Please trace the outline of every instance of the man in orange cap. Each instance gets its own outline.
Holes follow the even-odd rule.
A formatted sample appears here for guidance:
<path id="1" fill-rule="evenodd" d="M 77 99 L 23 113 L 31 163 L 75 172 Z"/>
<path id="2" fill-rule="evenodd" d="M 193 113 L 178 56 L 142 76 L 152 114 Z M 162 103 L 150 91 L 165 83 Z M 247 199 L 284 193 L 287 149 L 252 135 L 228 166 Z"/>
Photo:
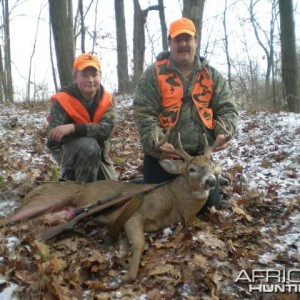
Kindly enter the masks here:
<path id="1" fill-rule="evenodd" d="M 73 69 L 73 73 L 74 83 L 62 89 L 57 93 L 51 97 L 52 106 L 50 112 L 47 141 L 47 145 L 55 160 L 61 165 L 62 174 L 62 179 L 74 181 L 78 183 L 83 183 L 92 182 L 96 180 L 111 179 L 116 180 L 117 178 L 115 170 L 108 157 L 108 153 L 110 144 L 109 139 L 112 133 L 115 123 L 115 104 L 111 94 L 105 91 L 101 83 L 101 67 L 99 59 L 94 55 L 88 53 L 84 53 L 75 58 Z"/>
<path id="2" fill-rule="evenodd" d="M 159 159 L 164 158 L 155 148 L 155 136 L 158 132 L 158 139 L 162 140 L 168 127 L 172 127 L 168 142 L 160 147 L 172 149 L 176 142 L 177 137 L 180 132 L 182 144 L 185 151 L 192 156 L 204 154 L 204 133 L 207 137 L 209 144 L 217 143 L 216 151 L 224 150 L 228 145 L 226 138 L 226 131 L 214 121 L 220 116 L 231 133 L 235 132 L 238 116 L 234 97 L 226 81 L 221 74 L 204 59 L 197 54 L 197 35 L 195 27 L 192 21 L 186 18 L 182 18 L 171 23 L 169 28 L 168 41 L 169 51 L 160 53 L 154 64 L 148 67 L 142 75 L 137 85 L 134 97 L 133 105 L 135 121 L 139 131 L 144 153 L 144 163 L 143 170 L 145 183 L 159 183 L 171 179 L 177 176 L 166 173 L 159 164 Z M 220 197 L 219 186 L 211 192 L 205 208 L 213 206 L 219 207 Z"/>

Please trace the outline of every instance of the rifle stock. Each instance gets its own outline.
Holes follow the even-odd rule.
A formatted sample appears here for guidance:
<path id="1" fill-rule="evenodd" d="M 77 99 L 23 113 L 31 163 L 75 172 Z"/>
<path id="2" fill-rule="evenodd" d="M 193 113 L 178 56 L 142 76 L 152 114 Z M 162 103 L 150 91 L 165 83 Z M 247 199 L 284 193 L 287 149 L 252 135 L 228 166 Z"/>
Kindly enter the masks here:
<path id="1" fill-rule="evenodd" d="M 83 221 L 98 214 L 102 211 L 106 209 L 111 208 L 114 206 L 123 204 L 130 200 L 130 199 L 136 195 L 145 193 L 159 186 L 155 184 L 147 185 L 144 189 L 140 189 L 137 193 L 136 191 L 122 195 L 118 194 L 108 197 L 110 198 L 119 197 L 115 199 L 108 202 L 105 202 L 106 199 L 102 200 L 104 203 L 90 209 L 76 216 L 70 221 L 66 223 L 60 224 L 57 225 L 43 231 L 38 234 L 38 238 L 45 241 L 49 240 L 54 237 L 68 230 L 72 230 L 75 225 L 81 221 Z"/>

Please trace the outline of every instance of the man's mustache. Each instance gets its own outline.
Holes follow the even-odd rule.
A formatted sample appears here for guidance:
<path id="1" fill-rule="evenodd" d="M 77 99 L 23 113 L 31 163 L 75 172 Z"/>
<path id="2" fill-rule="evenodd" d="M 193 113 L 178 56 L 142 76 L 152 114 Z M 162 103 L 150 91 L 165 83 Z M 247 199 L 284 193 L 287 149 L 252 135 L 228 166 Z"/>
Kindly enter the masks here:
<path id="1" fill-rule="evenodd" d="M 179 48 L 177 52 L 179 53 L 184 52 L 188 52 L 191 50 L 189 48 L 185 47 L 181 48 Z"/>

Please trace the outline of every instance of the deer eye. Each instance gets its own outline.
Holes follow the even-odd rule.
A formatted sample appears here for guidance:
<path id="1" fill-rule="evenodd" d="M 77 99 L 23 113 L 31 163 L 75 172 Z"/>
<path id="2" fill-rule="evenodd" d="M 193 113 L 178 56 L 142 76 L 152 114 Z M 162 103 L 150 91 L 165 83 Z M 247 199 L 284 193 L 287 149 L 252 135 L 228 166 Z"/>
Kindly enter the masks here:
<path id="1" fill-rule="evenodd" d="M 196 173 L 197 172 L 195 168 L 194 167 L 190 167 L 189 169 L 189 173 Z"/>

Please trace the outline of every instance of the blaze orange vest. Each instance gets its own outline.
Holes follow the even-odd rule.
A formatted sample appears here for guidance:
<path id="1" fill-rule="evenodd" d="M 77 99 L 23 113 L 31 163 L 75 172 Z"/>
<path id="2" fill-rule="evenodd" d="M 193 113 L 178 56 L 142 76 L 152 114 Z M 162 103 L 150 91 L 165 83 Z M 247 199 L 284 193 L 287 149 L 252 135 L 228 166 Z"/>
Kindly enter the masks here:
<path id="1" fill-rule="evenodd" d="M 165 128 L 168 127 L 175 126 L 178 120 L 183 99 L 183 86 L 179 77 L 176 73 L 167 71 L 169 63 L 169 59 L 165 59 L 156 62 L 156 71 L 158 82 L 162 97 L 161 104 L 161 111 L 159 115 L 160 125 Z M 198 72 L 194 84 L 191 97 L 197 109 L 200 118 L 205 126 L 210 129 L 214 128 L 215 124 L 213 117 L 213 112 L 209 105 L 213 95 L 213 83 L 207 68 L 204 68 Z"/>
<path id="2" fill-rule="evenodd" d="M 112 96 L 109 92 L 104 91 L 103 95 L 98 105 L 94 114 L 93 118 L 91 119 L 87 110 L 79 100 L 72 96 L 64 92 L 59 92 L 51 97 L 51 102 L 58 101 L 75 123 L 79 124 L 94 123 L 98 123 L 104 114 L 110 106 L 112 102 Z"/>

